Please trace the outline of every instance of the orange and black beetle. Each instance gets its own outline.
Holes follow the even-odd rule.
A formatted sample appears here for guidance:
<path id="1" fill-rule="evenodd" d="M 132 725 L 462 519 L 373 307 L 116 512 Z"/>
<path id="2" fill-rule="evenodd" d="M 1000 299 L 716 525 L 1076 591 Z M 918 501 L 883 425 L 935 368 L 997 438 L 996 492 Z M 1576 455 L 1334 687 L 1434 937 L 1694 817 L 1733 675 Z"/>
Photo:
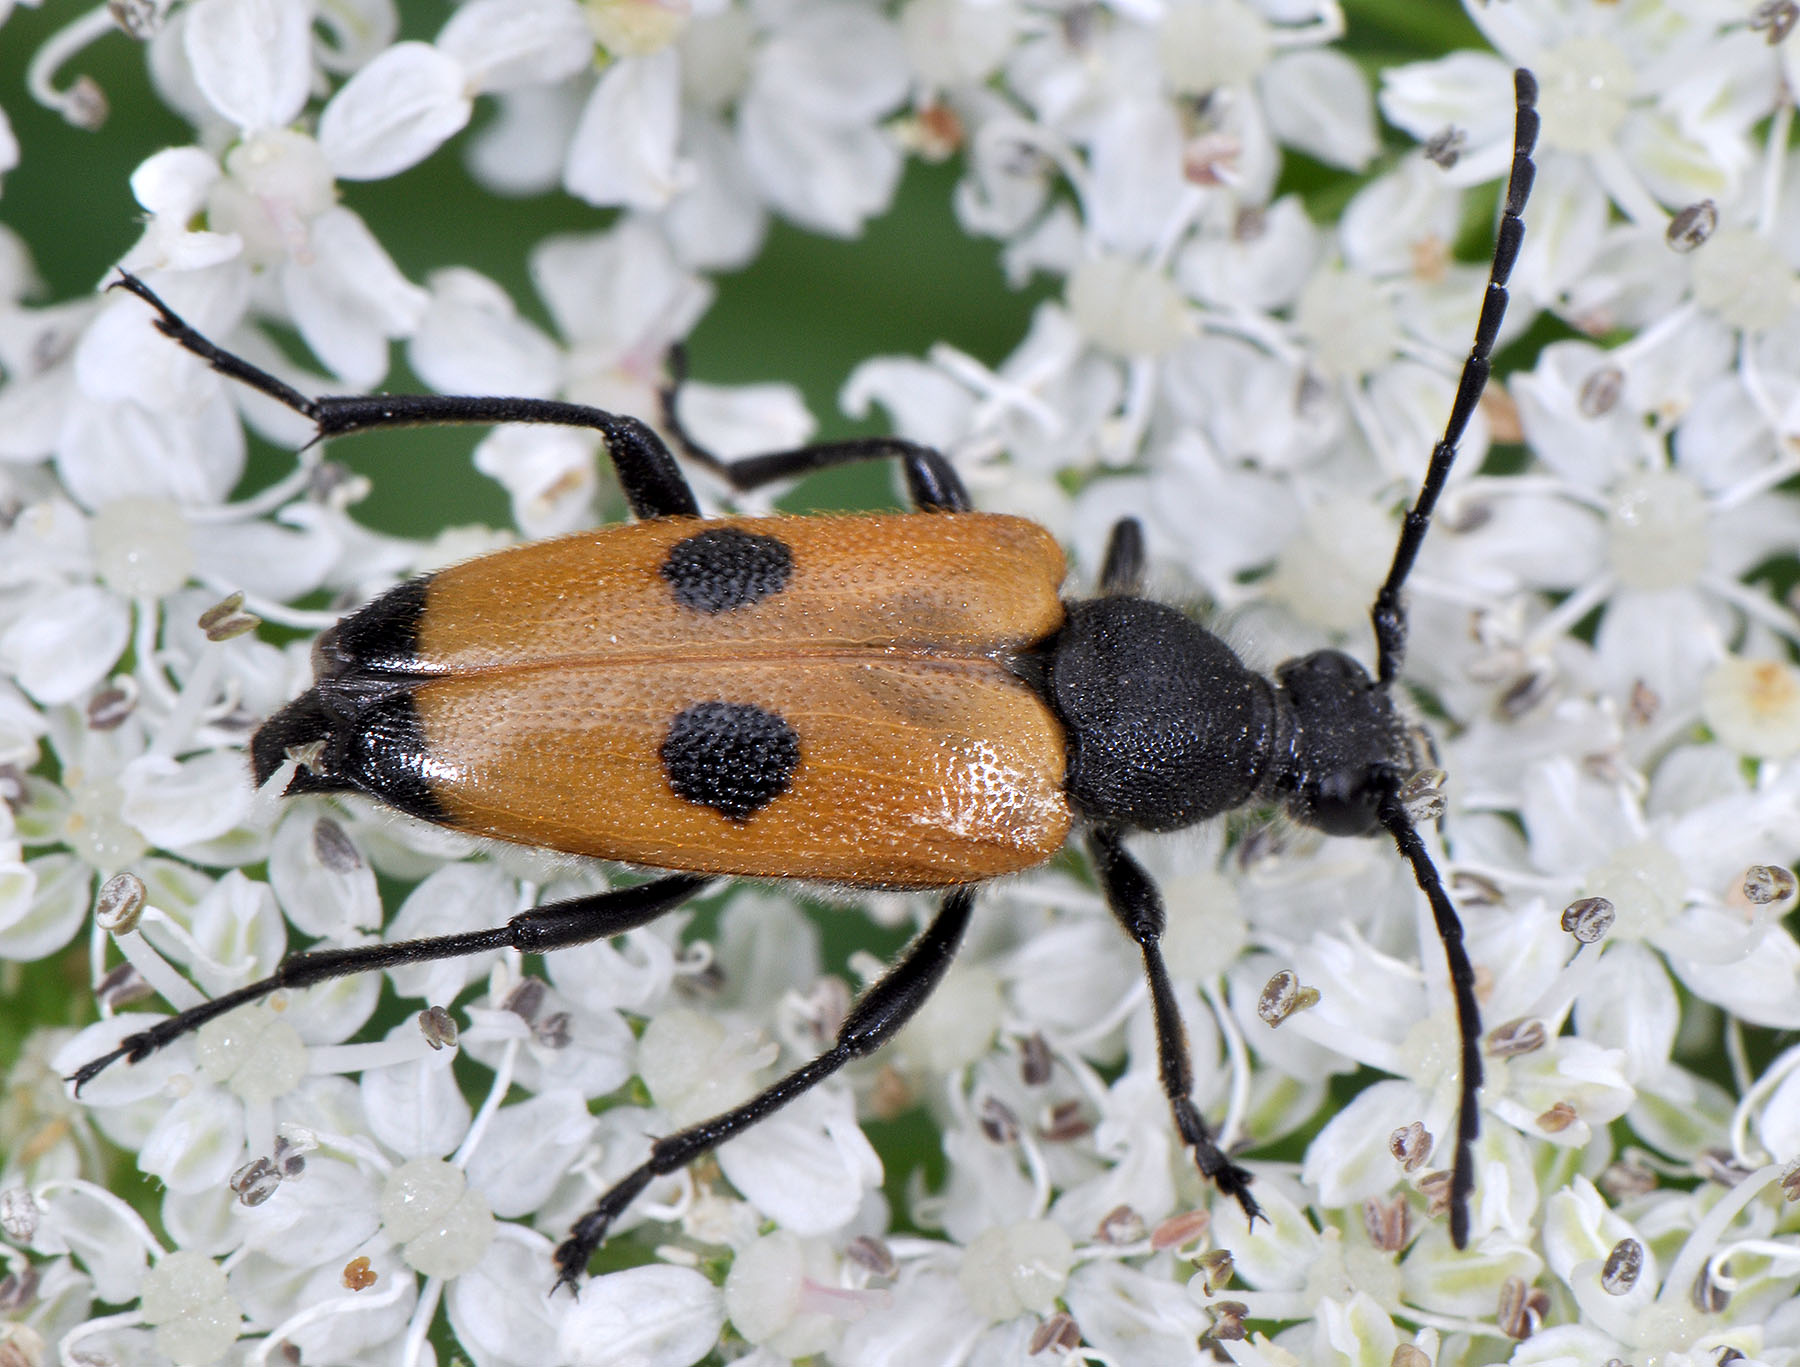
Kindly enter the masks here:
<path id="1" fill-rule="evenodd" d="M 284 986 L 501 947 L 536 953 L 617 934 L 656 918 L 721 875 L 796 878 L 887 889 L 950 889 L 929 926 L 851 1011 L 833 1048 L 734 1110 L 655 1142 L 649 1160 L 602 1197 L 556 1253 L 562 1282 L 574 1282 L 613 1221 L 654 1176 L 673 1171 L 892 1037 L 938 983 L 966 928 L 976 883 L 1045 862 L 1080 828 L 1110 907 L 1143 952 L 1166 1091 L 1180 1132 L 1202 1171 L 1255 1218 L 1249 1175 L 1218 1148 L 1193 1103 L 1184 1033 L 1159 946 L 1165 911 L 1153 881 L 1121 844 L 1124 832 L 1180 829 L 1254 800 L 1277 800 L 1296 820 L 1335 835 L 1391 834 L 1432 904 L 1456 991 L 1463 1077 L 1451 1186 L 1452 1238 L 1466 1242 L 1479 1068 L 1477 1007 L 1459 923 L 1401 796 L 1417 758 L 1391 698 L 1407 628 L 1399 595 L 1489 370 L 1532 177 L 1535 83 L 1520 71 L 1514 157 L 1489 287 L 1451 414 L 1373 610 L 1379 662 L 1375 679 L 1346 654 L 1324 650 L 1258 675 L 1202 625 L 1141 595 L 1142 536 L 1129 519 L 1114 529 L 1095 599 L 1062 600 L 1063 556 L 1046 531 L 1018 518 L 974 513 L 951 466 L 938 452 L 885 438 L 816 446 L 726 464 L 682 441 L 741 490 L 835 463 L 898 458 L 918 512 L 884 517 L 705 518 L 662 439 L 638 420 L 568 403 L 511 398 L 392 396 L 308 398 L 201 337 L 135 277 L 117 282 L 158 310 L 157 326 L 192 353 L 313 419 L 321 437 L 422 423 L 551 422 L 598 429 L 638 522 L 503 551 L 393 588 L 320 638 L 316 684 L 257 731 L 251 749 L 258 782 L 299 759 L 289 792 L 355 791 L 459 831 L 675 871 L 650 882 L 537 908 L 492 931 L 292 955 L 268 978 L 173 1016 L 77 1071 L 77 1086 L 120 1058 L 138 1059 L 212 1018 Z"/>

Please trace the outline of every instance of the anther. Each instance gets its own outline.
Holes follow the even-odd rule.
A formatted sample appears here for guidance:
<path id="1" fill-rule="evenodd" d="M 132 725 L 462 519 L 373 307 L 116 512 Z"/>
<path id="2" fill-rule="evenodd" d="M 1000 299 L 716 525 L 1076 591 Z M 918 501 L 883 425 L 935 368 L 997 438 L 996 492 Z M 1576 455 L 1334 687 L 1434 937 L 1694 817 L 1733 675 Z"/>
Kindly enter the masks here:
<path id="1" fill-rule="evenodd" d="M 1148 1229 L 1142 1216 L 1129 1204 L 1122 1204 L 1112 1209 L 1098 1224 L 1095 1236 L 1097 1242 L 1117 1246 L 1134 1244 L 1147 1237 Z"/>
<path id="2" fill-rule="evenodd" d="M 1795 1159 L 1788 1164 L 1783 1172 L 1779 1183 L 1785 1200 L 1789 1202 L 1800 1202 L 1800 1159 Z"/>
<path id="3" fill-rule="evenodd" d="M 1679 211 L 1671 220 L 1665 232 L 1665 241 L 1670 248 L 1679 253 L 1691 252 L 1704 243 L 1718 227 L 1719 217 L 1716 203 L 1710 199 L 1704 199 Z"/>
<path id="4" fill-rule="evenodd" d="M 121 1008 L 153 996 L 155 991 L 130 962 L 124 962 L 108 971 L 94 986 L 95 999 L 104 1011 L 115 1012 Z"/>
<path id="5" fill-rule="evenodd" d="M 20 1186 L 0 1191 L 0 1231 L 4 1231 L 15 1243 L 28 1244 L 34 1237 L 40 1220 L 41 1210 L 30 1189 Z"/>
<path id="6" fill-rule="evenodd" d="M 1028 1340 L 1027 1347 L 1027 1356 L 1035 1356 L 1054 1348 L 1066 1353 L 1071 1352 L 1080 1345 L 1082 1337 L 1078 1324 L 1066 1311 L 1057 1311 L 1041 1322 Z"/>
<path id="7" fill-rule="evenodd" d="M 348 1262 L 343 1269 L 341 1279 L 343 1287 L 353 1292 L 360 1292 L 375 1284 L 380 1275 L 373 1269 L 370 1258 L 365 1255 L 359 1255 Z"/>
<path id="8" fill-rule="evenodd" d="M 571 1015 L 566 1010 L 551 1013 L 532 1025 L 533 1039 L 543 1048 L 554 1051 L 566 1048 L 571 1041 Z"/>
<path id="9" fill-rule="evenodd" d="M 1602 1290 L 1613 1296 L 1621 1296 L 1629 1292 L 1636 1283 L 1642 1270 L 1644 1258 L 1644 1246 L 1634 1238 L 1624 1238 L 1614 1245 L 1607 1258 L 1601 1272 L 1600 1283 Z"/>
<path id="10" fill-rule="evenodd" d="M 89 730 L 101 732 L 114 730 L 130 717 L 137 705 L 138 695 L 136 684 L 127 677 L 118 684 L 101 690 L 90 699 L 84 712 Z"/>
<path id="11" fill-rule="evenodd" d="M 1498 1327 L 1510 1337 L 1520 1341 L 1527 1338 L 1540 1327 L 1544 1316 L 1549 1308 L 1549 1296 L 1540 1288 L 1528 1286 L 1522 1278 L 1514 1276 L 1506 1279 L 1500 1289 L 1496 1319 Z"/>
<path id="12" fill-rule="evenodd" d="M 198 625 L 208 640 L 215 643 L 223 642 L 253 631 L 261 624 L 262 618 L 243 610 L 244 594 L 240 591 L 231 594 L 201 614 L 198 620 Z"/>
<path id="13" fill-rule="evenodd" d="M 1233 1255 L 1229 1249 L 1217 1248 L 1208 1251 L 1195 1260 L 1203 1279 L 1203 1289 L 1208 1296 L 1216 1294 L 1233 1280 L 1235 1271 Z"/>
<path id="14" fill-rule="evenodd" d="M 21 1262 L 6 1276 L 0 1279 L 0 1315 L 14 1316 L 27 1309 L 35 1301 L 40 1281 L 38 1272 L 31 1264 Z"/>
<path id="15" fill-rule="evenodd" d="M 339 824 L 328 818 L 320 818 L 315 822 L 312 833 L 312 847 L 314 856 L 322 868 L 334 874 L 350 874 L 364 866 L 360 852 Z"/>
<path id="16" fill-rule="evenodd" d="M 448 1011 L 441 1006 L 433 1005 L 421 1011 L 418 1017 L 420 1029 L 427 1042 L 434 1051 L 456 1046 L 459 1036 L 457 1024 Z"/>
<path id="17" fill-rule="evenodd" d="M 1404 1195 L 1397 1193 L 1388 1201 L 1372 1197 L 1363 1202 L 1364 1227 L 1372 1245 L 1383 1252 L 1395 1253 L 1404 1248 L 1410 1237 L 1410 1212 Z"/>
<path id="18" fill-rule="evenodd" d="M 1625 377 L 1623 371 L 1615 365 L 1607 364 L 1599 367 L 1589 374 L 1580 387 L 1577 399 L 1577 411 L 1585 418 L 1594 419 L 1609 413 L 1617 404 L 1623 392 Z"/>
<path id="19" fill-rule="evenodd" d="M 979 1124 L 983 1134 L 991 1143 L 1004 1146 L 1015 1144 L 1019 1139 L 1020 1125 L 1017 1115 L 996 1097 L 987 1096 L 980 1105 Z"/>
<path id="20" fill-rule="evenodd" d="M 1210 1230 L 1211 1214 L 1204 1210 L 1193 1210 L 1174 1215 L 1160 1223 L 1150 1234 L 1152 1251 L 1160 1252 L 1187 1245 L 1205 1237 Z"/>
<path id="21" fill-rule="evenodd" d="M 1051 1142 L 1072 1142 L 1089 1134 L 1093 1127 L 1092 1121 L 1084 1115 L 1080 1101 L 1071 1099 L 1056 1103 L 1051 1108 L 1044 1124 L 1039 1131 L 1043 1138 Z"/>
<path id="22" fill-rule="evenodd" d="M 1608 933 L 1616 918 L 1616 908 L 1607 898 L 1595 896 L 1577 900 L 1564 909 L 1561 918 L 1561 927 L 1582 945 L 1596 943 Z"/>
<path id="23" fill-rule="evenodd" d="M 1283 969 L 1271 977 L 1259 997 L 1256 1010 L 1260 1018 L 1271 1027 L 1276 1027 L 1296 1012 L 1308 1009 L 1318 1003 L 1321 995 L 1318 989 L 1302 985 L 1294 971 Z"/>
<path id="24" fill-rule="evenodd" d="M 1715 1278 L 1713 1266 L 1710 1259 L 1700 1270 L 1691 1289 L 1690 1299 L 1695 1308 L 1705 1313 L 1716 1314 L 1723 1312 L 1730 1303 L 1729 1293 Z"/>
<path id="25" fill-rule="evenodd" d="M 117 936 L 129 933 L 136 928 L 147 901 L 147 888 L 138 876 L 129 872 L 121 872 L 108 879 L 101 889 L 96 902 L 95 920 L 100 927 Z"/>
<path id="26" fill-rule="evenodd" d="M 846 1258 L 876 1276 L 891 1277 L 899 1270 L 897 1260 L 887 1244 L 874 1236 L 862 1235 L 850 1241 L 845 1248 Z"/>
<path id="27" fill-rule="evenodd" d="M 1454 125 L 1448 125 L 1430 136 L 1422 146 L 1422 152 L 1426 159 L 1446 171 L 1455 166 L 1466 148 L 1468 139 L 1466 131 Z"/>
<path id="28" fill-rule="evenodd" d="M 1202 1337 L 1216 1341 L 1243 1341 L 1247 1333 L 1244 1322 L 1249 1313 L 1247 1305 L 1236 1301 L 1219 1301 L 1208 1306 L 1213 1318 L 1212 1324 Z"/>
<path id="29" fill-rule="evenodd" d="M 527 977 L 522 980 L 509 992 L 501 1003 L 502 1009 L 512 1012 L 528 1022 L 534 1021 L 547 995 L 548 985 L 543 979 Z"/>
<path id="30" fill-rule="evenodd" d="M 1520 1018 L 1503 1023 L 1489 1032 L 1485 1042 L 1487 1051 L 1492 1057 L 1503 1058 L 1512 1057 L 1535 1051 L 1543 1047 L 1548 1034 L 1542 1021 L 1534 1018 Z"/>
<path id="31" fill-rule="evenodd" d="M 1411 1173 L 1419 1169 L 1428 1158 L 1433 1144 L 1433 1138 L 1420 1121 L 1415 1121 L 1404 1127 L 1396 1129 L 1390 1134 L 1388 1144 L 1390 1152 L 1400 1164 L 1404 1172 Z"/>
<path id="32" fill-rule="evenodd" d="M 1743 895 L 1754 906 L 1766 906 L 1784 902 L 1794 897 L 1797 885 L 1794 873 L 1788 867 L 1776 865 L 1753 865 L 1745 873 L 1742 884 Z"/>
<path id="33" fill-rule="evenodd" d="M 1794 30 L 1800 19 L 1800 4 L 1796 4 L 1796 0 L 1765 0 L 1751 12 L 1747 27 L 1752 31 L 1763 31 L 1768 44 L 1772 47 L 1780 45 Z"/>
<path id="34" fill-rule="evenodd" d="M 1565 1100 L 1559 1100 L 1535 1118 L 1535 1123 L 1540 1131 L 1547 1134 L 1560 1133 L 1576 1123 L 1579 1116 L 1573 1105 Z"/>
<path id="35" fill-rule="evenodd" d="M 279 1187 L 283 1174 L 267 1157 L 258 1157 L 236 1170 L 229 1179 L 228 1186 L 235 1193 L 240 1204 L 250 1209 L 265 1203 Z"/>
<path id="36" fill-rule="evenodd" d="M 1399 798 L 1414 825 L 1424 825 L 1436 821 L 1444 814 L 1447 804 L 1441 788 L 1447 780 L 1447 774 L 1442 769 L 1426 768 L 1419 771 L 1406 780 L 1399 792 Z"/>
<path id="37" fill-rule="evenodd" d="M 1048 1082 L 1052 1074 L 1052 1059 L 1048 1044 L 1042 1035 L 1034 1032 L 1019 1041 L 1021 1081 L 1027 1086 L 1042 1086 Z"/>

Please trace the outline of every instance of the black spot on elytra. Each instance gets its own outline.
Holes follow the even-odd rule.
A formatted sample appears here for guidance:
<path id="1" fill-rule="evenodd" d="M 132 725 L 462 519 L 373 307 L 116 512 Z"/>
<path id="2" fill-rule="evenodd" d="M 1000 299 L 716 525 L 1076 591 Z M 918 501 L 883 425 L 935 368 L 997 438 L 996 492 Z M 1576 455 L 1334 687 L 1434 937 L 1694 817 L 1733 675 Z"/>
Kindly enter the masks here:
<path id="1" fill-rule="evenodd" d="M 673 792 L 688 801 L 712 808 L 733 821 L 745 821 L 787 789 L 799 762 L 799 740 L 795 731 L 777 714 L 754 705 L 713 701 L 694 704 L 675 716 L 659 753 Z"/>
<path id="2" fill-rule="evenodd" d="M 786 544 L 775 537 L 724 527 L 700 532 L 671 545 L 660 571 L 679 603 L 703 613 L 717 614 L 748 606 L 780 592 L 786 586 L 792 570 L 792 556 Z"/>

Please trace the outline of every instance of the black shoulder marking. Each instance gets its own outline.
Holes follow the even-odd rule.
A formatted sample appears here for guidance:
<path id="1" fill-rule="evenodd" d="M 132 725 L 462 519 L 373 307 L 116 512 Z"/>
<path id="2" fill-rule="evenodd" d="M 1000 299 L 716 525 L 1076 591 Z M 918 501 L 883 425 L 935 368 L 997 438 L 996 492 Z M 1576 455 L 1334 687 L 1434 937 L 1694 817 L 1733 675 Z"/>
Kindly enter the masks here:
<path id="1" fill-rule="evenodd" d="M 274 772 L 287 759 L 288 750 L 316 746 L 322 756 L 333 732 L 332 722 L 323 705 L 318 689 L 314 688 L 272 714 L 251 737 L 250 750 L 254 780 L 258 787 L 267 782 Z M 290 793 L 329 790 L 311 771 L 300 769 L 286 790 Z"/>
<path id="2" fill-rule="evenodd" d="M 675 716 L 659 753 L 673 792 L 688 801 L 713 808 L 732 821 L 743 822 L 787 790 L 800 759 L 799 737 L 780 715 L 752 704 L 713 701 L 694 704 Z"/>
<path id="3" fill-rule="evenodd" d="M 327 680 L 277 711 L 253 735 L 250 748 L 254 778 L 260 787 L 288 757 L 289 750 L 313 750 L 284 790 L 287 795 L 359 791 L 410 814 L 442 824 L 448 816 L 431 787 L 427 774 L 426 741 L 410 685 L 358 675 Z"/>
<path id="4" fill-rule="evenodd" d="M 449 817 L 432 789 L 427 775 L 428 759 L 426 739 L 411 688 L 399 686 L 372 700 L 358 715 L 353 726 L 335 738 L 341 751 L 333 756 L 341 775 L 357 788 L 406 813 L 443 825 Z"/>
<path id="5" fill-rule="evenodd" d="M 717 614 L 748 606 L 780 592 L 787 585 L 793 565 L 790 549 L 778 538 L 724 526 L 700 532 L 670 546 L 660 572 L 680 604 L 703 613 Z"/>
<path id="6" fill-rule="evenodd" d="M 342 672 L 354 668 L 386 673 L 406 673 L 417 665 L 419 624 L 426 608 L 430 577 L 426 576 L 401 583 L 346 617 L 320 639 L 318 667 L 321 674 Z"/>

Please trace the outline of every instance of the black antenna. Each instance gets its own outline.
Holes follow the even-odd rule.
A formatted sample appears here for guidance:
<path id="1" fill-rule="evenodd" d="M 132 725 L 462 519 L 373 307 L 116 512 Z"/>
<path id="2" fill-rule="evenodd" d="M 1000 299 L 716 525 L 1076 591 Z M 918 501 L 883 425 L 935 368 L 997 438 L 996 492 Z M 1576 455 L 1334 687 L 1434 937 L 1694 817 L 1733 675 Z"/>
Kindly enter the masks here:
<path id="1" fill-rule="evenodd" d="M 1516 115 L 1513 155 L 1492 264 L 1472 347 L 1462 371 L 1453 405 L 1443 436 L 1436 445 L 1413 507 L 1406 514 L 1388 575 L 1377 595 L 1371 614 L 1377 648 L 1377 680 L 1385 689 L 1398 677 L 1404 657 L 1408 622 L 1401 594 L 1429 527 L 1431 515 L 1457 455 L 1457 449 L 1490 375 L 1492 351 L 1508 305 L 1507 284 L 1524 237 L 1523 213 L 1536 172 L 1531 158 L 1540 124 L 1536 110 L 1537 84 L 1530 71 L 1520 68 L 1514 72 Z M 1479 1011 L 1460 919 L 1400 794 L 1392 790 L 1380 802 L 1379 819 L 1411 866 L 1417 884 L 1429 902 L 1446 957 L 1456 1005 L 1460 1047 L 1460 1087 L 1449 1191 L 1451 1243 L 1460 1250 L 1466 1246 L 1470 1227 L 1469 1203 L 1474 1187 L 1472 1146 L 1479 1130 L 1478 1093 L 1483 1080 Z"/>
<path id="2" fill-rule="evenodd" d="M 1492 350 L 1508 304 L 1507 284 L 1524 236 L 1523 213 L 1536 172 L 1531 158 L 1540 124 L 1536 110 L 1537 84 L 1531 72 L 1521 68 L 1514 72 L 1516 115 L 1513 157 L 1494 255 L 1472 349 L 1464 365 L 1445 433 L 1436 445 L 1415 503 L 1406 515 L 1388 575 L 1378 593 L 1371 613 L 1377 647 L 1377 680 L 1389 685 L 1399 674 L 1406 646 L 1407 618 L 1400 596 L 1429 527 L 1431 515 L 1457 455 L 1457 447 L 1475 410 L 1490 373 Z"/>

